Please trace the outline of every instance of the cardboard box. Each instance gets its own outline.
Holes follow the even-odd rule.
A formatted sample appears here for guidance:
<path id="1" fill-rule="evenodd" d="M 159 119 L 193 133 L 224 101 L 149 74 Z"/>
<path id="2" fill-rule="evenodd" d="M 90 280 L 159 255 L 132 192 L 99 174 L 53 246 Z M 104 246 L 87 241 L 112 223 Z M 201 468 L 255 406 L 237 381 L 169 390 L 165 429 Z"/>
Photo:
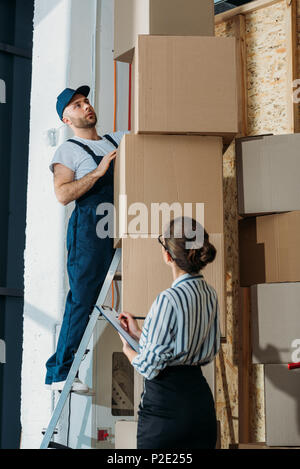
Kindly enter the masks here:
<path id="1" fill-rule="evenodd" d="M 137 449 L 137 421 L 132 421 L 118 420 L 115 425 L 115 449 Z"/>
<path id="2" fill-rule="evenodd" d="M 119 149 L 115 165 L 114 197 L 117 217 L 115 239 L 130 234 L 135 234 L 138 229 L 139 234 L 163 233 L 167 222 L 151 213 L 152 204 L 168 204 L 167 208 L 175 203 L 179 204 L 179 217 L 185 214 L 184 203 L 192 204 L 193 211 L 192 216 L 196 218 L 196 204 L 204 204 L 204 223 L 197 218 L 209 233 L 223 233 L 224 228 L 222 139 L 218 137 L 150 135 L 128 135 L 123 136 Z M 135 203 L 142 203 L 146 209 L 142 225 L 135 230 L 134 220 L 138 214 L 128 215 L 129 210 Z M 126 206 L 120 205 L 120 196 L 127 196 Z M 175 215 L 167 209 L 165 214 L 171 219 Z M 157 219 L 158 225 L 153 224 Z"/>
<path id="3" fill-rule="evenodd" d="M 222 136 L 231 139 L 238 131 L 237 81 L 236 58 L 236 39 L 232 37 L 204 37 L 188 36 L 184 37 L 166 36 L 150 36 L 140 35 L 138 39 L 133 61 L 132 126 L 135 133 L 169 134 L 193 134 Z"/>
<path id="4" fill-rule="evenodd" d="M 156 238 L 140 239 L 133 239 L 129 238 L 122 241 L 122 310 L 140 317 L 146 317 L 152 304 L 159 293 L 171 286 L 173 282 L 172 272 L 170 267 L 165 264 L 162 254 L 162 248 L 159 244 Z M 210 242 L 217 248 L 217 256 L 214 262 L 208 265 L 202 272 L 207 283 L 214 287 L 217 292 L 220 310 L 220 325 L 222 337 L 226 335 L 225 324 L 226 309 L 225 302 L 225 271 L 224 248 L 224 234 L 210 234 Z"/>
<path id="5" fill-rule="evenodd" d="M 293 343 L 294 339 L 300 338 L 300 323 L 299 316 L 300 294 L 300 283 L 277 283 L 273 284 L 264 284 L 256 285 L 251 287 L 251 319 L 253 363 L 273 364 L 286 363 L 292 362 L 292 355 L 295 350 Z"/>
<path id="6" fill-rule="evenodd" d="M 214 20 L 214 0 L 115 0 L 114 56 L 114 60 L 117 60 L 130 63 L 132 60 L 134 47 L 139 34 L 161 35 L 174 36 L 214 36 L 215 29 Z"/>
<path id="7" fill-rule="evenodd" d="M 264 283 L 289 282 L 300 282 L 300 211 L 295 211 L 286 213 L 244 219 L 239 221 L 239 240 L 240 262 L 240 285 L 243 287 Z"/>
<path id="8" fill-rule="evenodd" d="M 259 214 L 300 210 L 300 186 L 299 182 L 300 164 L 299 152 L 300 142 L 300 134 L 284 135 L 253 137 L 238 139 L 236 144 L 237 154 L 238 207 L 241 215 Z"/>
<path id="9" fill-rule="evenodd" d="M 265 379 L 265 401 L 266 423 L 266 444 L 269 446 L 300 446 L 300 420 L 299 416 L 300 402 L 300 373 L 289 371 L 286 365 L 280 364 L 264 365 Z"/>

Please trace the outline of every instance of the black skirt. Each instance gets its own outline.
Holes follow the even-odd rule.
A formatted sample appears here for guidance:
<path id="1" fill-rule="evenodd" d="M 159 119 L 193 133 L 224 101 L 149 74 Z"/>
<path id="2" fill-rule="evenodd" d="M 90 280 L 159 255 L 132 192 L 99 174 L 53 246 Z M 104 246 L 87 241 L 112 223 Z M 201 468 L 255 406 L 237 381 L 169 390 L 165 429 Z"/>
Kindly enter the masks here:
<path id="1" fill-rule="evenodd" d="M 160 372 L 158 376 L 151 380 L 145 379 L 144 387 L 138 412 L 137 449 L 214 449 L 216 445 L 217 433 L 216 413 L 212 394 L 199 366 L 182 366 L 167 367 Z"/>

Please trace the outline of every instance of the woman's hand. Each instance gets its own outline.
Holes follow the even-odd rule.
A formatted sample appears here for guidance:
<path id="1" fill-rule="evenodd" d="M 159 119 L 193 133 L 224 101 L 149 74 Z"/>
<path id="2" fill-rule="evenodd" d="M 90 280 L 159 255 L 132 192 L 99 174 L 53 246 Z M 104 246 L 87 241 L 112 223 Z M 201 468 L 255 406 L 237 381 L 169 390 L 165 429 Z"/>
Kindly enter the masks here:
<path id="1" fill-rule="evenodd" d="M 123 352 L 127 357 L 130 362 L 131 364 L 132 362 L 138 354 L 133 350 L 127 342 L 122 336 L 120 333 L 118 333 L 123 344 Z"/>
<path id="2" fill-rule="evenodd" d="M 122 312 L 118 317 L 119 320 L 124 330 L 129 333 L 130 336 L 136 340 L 139 341 L 142 332 L 138 325 L 137 321 L 131 314 L 126 312 Z"/>
<path id="3" fill-rule="evenodd" d="M 123 344 L 123 352 L 124 352 L 131 348 L 127 341 L 124 339 L 122 335 L 118 332 L 118 333 Z"/>

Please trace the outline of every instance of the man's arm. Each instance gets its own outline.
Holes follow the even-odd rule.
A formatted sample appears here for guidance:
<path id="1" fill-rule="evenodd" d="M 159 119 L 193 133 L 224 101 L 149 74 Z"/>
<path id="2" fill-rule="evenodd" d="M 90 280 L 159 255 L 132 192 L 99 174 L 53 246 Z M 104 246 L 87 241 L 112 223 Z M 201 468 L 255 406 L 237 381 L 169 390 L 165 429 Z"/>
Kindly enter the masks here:
<path id="1" fill-rule="evenodd" d="M 100 164 L 96 169 L 77 181 L 74 180 L 75 175 L 74 171 L 59 163 L 54 164 L 54 187 L 56 196 L 59 202 L 64 206 L 73 201 L 78 199 L 91 189 L 99 178 L 104 176 L 108 169 L 111 161 L 115 159 L 117 153 L 114 151 L 103 158 Z"/>

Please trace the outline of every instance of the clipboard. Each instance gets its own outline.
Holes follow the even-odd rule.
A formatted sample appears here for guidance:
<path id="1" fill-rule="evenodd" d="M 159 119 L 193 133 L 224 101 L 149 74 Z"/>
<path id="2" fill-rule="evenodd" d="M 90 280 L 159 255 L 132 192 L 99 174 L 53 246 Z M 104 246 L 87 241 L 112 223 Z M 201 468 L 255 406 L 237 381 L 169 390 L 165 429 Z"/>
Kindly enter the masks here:
<path id="1" fill-rule="evenodd" d="M 139 342 L 138 342 L 129 335 L 123 328 L 119 320 L 118 319 L 119 313 L 118 313 L 112 308 L 108 306 L 102 305 L 101 307 L 97 306 L 98 309 L 101 315 L 113 326 L 116 331 L 120 333 L 125 340 L 126 340 L 133 350 L 139 353 L 140 348 L 139 347 Z"/>

